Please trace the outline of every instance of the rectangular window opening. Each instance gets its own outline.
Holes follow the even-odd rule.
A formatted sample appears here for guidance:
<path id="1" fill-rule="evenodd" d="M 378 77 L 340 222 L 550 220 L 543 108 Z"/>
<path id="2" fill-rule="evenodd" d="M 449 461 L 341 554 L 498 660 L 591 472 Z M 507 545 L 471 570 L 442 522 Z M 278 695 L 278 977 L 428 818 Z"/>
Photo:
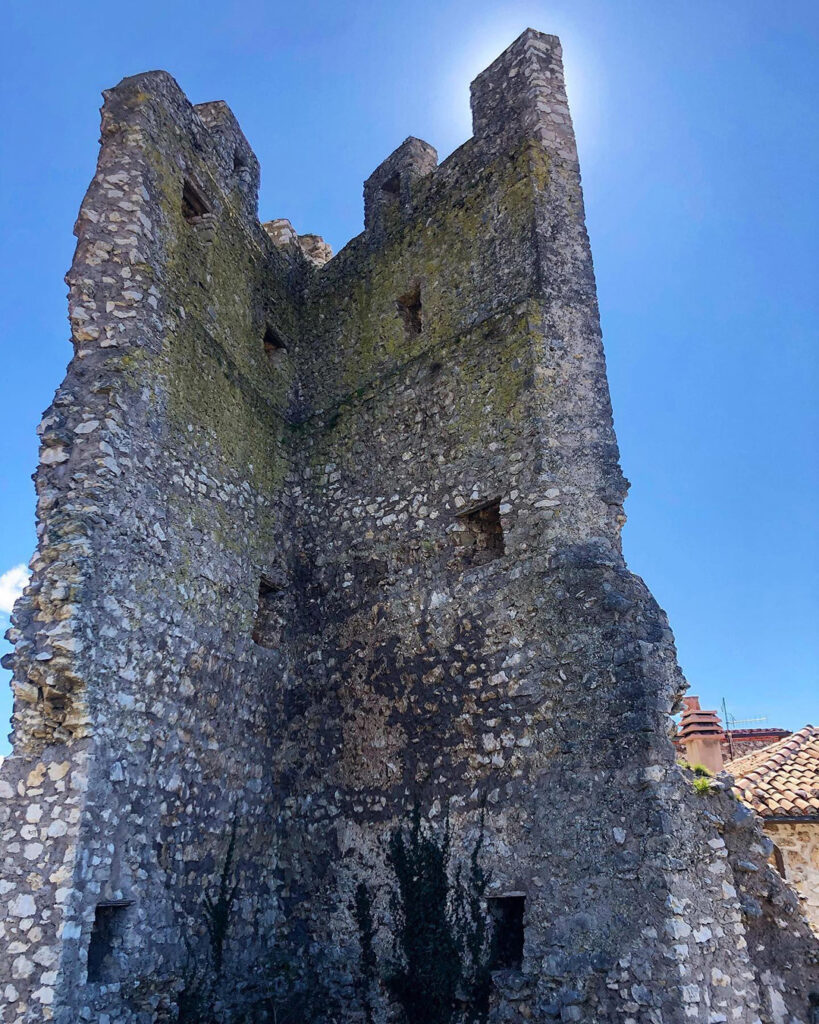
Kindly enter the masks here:
<path id="1" fill-rule="evenodd" d="M 132 900 L 101 901 L 95 908 L 95 915 L 88 950 L 87 977 L 88 983 L 105 983 L 117 980 L 117 967 L 115 955 L 122 947 L 127 923 L 128 910 L 133 904 Z"/>
<path id="2" fill-rule="evenodd" d="M 523 962 L 525 896 L 520 894 L 488 898 L 489 913 L 492 930 L 492 956 L 490 967 L 494 970 L 520 970 Z"/>
<path id="3" fill-rule="evenodd" d="M 183 185 L 182 197 L 183 213 L 186 220 L 190 223 L 196 223 L 201 217 L 211 212 L 201 193 L 190 181 L 186 179 Z"/>
<path id="4" fill-rule="evenodd" d="M 420 285 L 416 284 L 410 291 L 396 300 L 396 307 L 403 323 L 406 336 L 410 338 L 419 335 L 422 330 L 422 307 L 420 289 Z"/>
<path id="5" fill-rule="evenodd" d="M 463 560 L 467 565 L 479 565 L 503 556 L 505 552 L 505 545 L 500 513 L 500 498 L 494 498 L 459 514 L 458 518 L 466 528 L 456 535 Z"/>
<path id="6" fill-rule="evenodd" d="M 258 645 L 267 648 L 278 648 L 281 644 L 283 629 L 286 621 L 283 606 L 284 592 L 282 588 L 264 576 L 259 581 L 257 609 L 252 636 L 253 641 Z"/>
<path id="7" fill-rule="evenodd" d="M 395 199 L 400 198 L 400 173 L 396 172 L 388 178 L 384 182 L 380 187 L 381 192 L 385 194 L 388 198 Z"/>
<path id="8" fill-rule="evenodd" d="M 263 340 L 263 345 L 264 351 L 267 357 L 274 365 L 281 361 L 287 351 L 286 345 L 279 334 L 269 324 L 266 328 Z"/>

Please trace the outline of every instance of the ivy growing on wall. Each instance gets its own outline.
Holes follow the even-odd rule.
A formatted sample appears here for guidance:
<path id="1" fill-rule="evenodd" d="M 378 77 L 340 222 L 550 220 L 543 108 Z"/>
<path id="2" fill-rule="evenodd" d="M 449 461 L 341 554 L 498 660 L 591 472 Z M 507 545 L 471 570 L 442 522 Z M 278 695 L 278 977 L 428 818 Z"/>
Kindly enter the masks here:
<path id="1" fill-rule="evenodd" d="M 487 915 L 486 895 L 491 875 L 483 868 L 484 818 L 482 809 L 477 837 L 465 860 L 454 857 L 449 820 L 437 829 L 424 820 L 417 802 L 406 820 L 389 834 L 386 862 L 392 877 L 390 950 L 379 967 L 372 893 L 365 880 L 356 887 L 352 908 L 359 935 L 359 969 L 356 987 L 365 1024 L 372 1024 L 380 1018 L 378 1001 L 390 1002 L 406 1024 L 487 1024 L 494 939 Z M 328 1024 L 338 1019 L 339 1008 L 324 973 L 315 967 L 308 948 L 291 948 L 292 944 L 271 935 L 267 952 L 251 970 L 239 990 L 223 982 L 234 905 L 238 892 L 235 867 L 237 823 L 231 825 L 222 867 L 202 898 L 208 944 L 205 958 L 189 957 L 190 968 L 178 1000 L 178 1024 Z"/>
<path id="2" fill-rule="evenodd" d="M 488 1017 L 492 952 L 492 936 L 486 920 L 485 898 L 490 879 L 480 860 L 484 839 L 484 823 L 482 811 L 479 833 L 466 864 L 454 864 L 449 821 L 437 832 L 423 821 L 419 804 L 414 804 L 408 823 L 395 829 L 390 836 L 387 861 L 395 882 L 391 905 L 393 923 L 392 950 L 383 978 L 387 992 L 399 1006 L 407 1024 L 482 1024 Z M 357 889 L 355 912 L 360 934 L 362 986 L 371 998 L 375 968 L 373 945 L 372 898 L 364 882 Z M 373 1007 L 367 1001 L 365 1009 L 370 1021 Z"/>

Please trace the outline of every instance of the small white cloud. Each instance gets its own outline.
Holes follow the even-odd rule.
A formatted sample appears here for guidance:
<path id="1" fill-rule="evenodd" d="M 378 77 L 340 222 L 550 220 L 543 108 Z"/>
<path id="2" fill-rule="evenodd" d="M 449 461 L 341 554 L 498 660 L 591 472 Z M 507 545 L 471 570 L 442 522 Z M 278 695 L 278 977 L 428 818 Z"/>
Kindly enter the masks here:
<path id="1" fill-rule="evenodd" d="M 20 595 L 27 584 L 31 573 L 24 564 L 20 564 L 0 574 L 0 613 L 10 614 L 15 601 Z"/>

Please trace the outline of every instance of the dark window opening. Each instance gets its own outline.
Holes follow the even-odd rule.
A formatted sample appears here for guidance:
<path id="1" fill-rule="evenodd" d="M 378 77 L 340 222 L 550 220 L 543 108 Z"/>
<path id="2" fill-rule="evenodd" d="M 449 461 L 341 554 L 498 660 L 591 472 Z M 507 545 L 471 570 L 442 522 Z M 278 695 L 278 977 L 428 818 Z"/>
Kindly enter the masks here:
<path id="1" fill-rule="evenodd" d="M 489 912 L 492 928 L 492 955 L 490 966 L 493 970 L 509 969 L 520 970 L 523 958 L 524 936 L 524 919 L 525 895 L 510 895 L 488 899 Z"/>
<path id="2" fill-rule="evenodd" d="M 267 648 L 276 648 L 280 646 L 284 626 L 286 622 L 284 604 L 285 595 L 282 588 L 263 576 L 259 584 L 257 609 L 252 636 L 253 641 L 260 646 Z"/>
<path id="3" fill-rule="evenodd" d="M 420 285 L 416 284 L 411 290 L 396 300 L 397 309 L 403 323 L 406 336 L 410 338 L 419 335 L 422 329 L 422 307 L 420 291 Z"/>
<path id="4" fill-rule="evenodd" d="M 127 922 L 128 908 L 133 904 L 132 900 L 103 901 L 97 905 L 88 950 L 87 977 L 88 983 L 104 983 L 116 980 L 116 968 L 115 953 L 122 948 Z"/>
<path id="5" fill-rule="evenodd" d="M 459 514 L 458 518 L 466 528 L 455 535 L 464 561 L 467 565 L 479 565 L 500 557 L 505 554 L 504 534 L 500 516 L 500 497 L 490 500 Z"/>
<path id="6" fill-rule="evenodd" d="M 384 182 L 380 187 L 381 192 L 391 199 L 398 199 L 400 196 L 400 186 L 401 184 L 399 172 L 396 172 L 388 178 Z"/>
<path id="7" fill-rule="evenodd" d="M 183 214 L 186 220 L 191 223 L 197 222 L 199 218 L 209 213 L 210 209 L 199 191 L 189 180 L 185 180 L 183 186 L 182 198 L 183 210 Z"/>
<path id="8" fill-rule="evenodd" d="M 778 846 L 774 844 L 773 853 L 772 853 L 776 869 L 782 878 L 786 880 L 786 872 L 784 860 L 782 852 Z"/>
<path id="9" fill-rule="evenodd" d="M 238 149 L 234 151 L 233 162 L 233 171 L 237 172 L 247 167 L 248 163 L 246 156 Z"/>
<path id="10" fill-rule="evenodd" d="M 277 364 L 283 357 L 287 350 L 285 345 L 282 339 L 274 329 L 268 325 L 266 328 L 263 340 L 264 351 L 268 358 L 272 363 Z"/>

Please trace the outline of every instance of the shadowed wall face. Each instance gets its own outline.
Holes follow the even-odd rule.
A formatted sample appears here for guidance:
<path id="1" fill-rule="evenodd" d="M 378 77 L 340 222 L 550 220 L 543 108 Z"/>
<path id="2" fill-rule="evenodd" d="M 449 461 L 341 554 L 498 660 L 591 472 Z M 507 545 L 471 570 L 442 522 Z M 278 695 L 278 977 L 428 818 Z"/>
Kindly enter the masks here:
<path id="1" fill-rule="evenodd" d="M 365 231 L 329 262 L 321 240 L 256 220 L 257 162 L 224 104 L 191 106 L 165 73 L 128 78 L 106 96 L 99 168 L 80 215 L 78 252 L 70 277 L 76 357 L 45 421 L 38 484 L 42 538 L 32 584 L 17 610 L 15 753 L 3 767 L 3 939 L 16 954 L 1 968 L 7 1024 L 38 1020 L 170 1021 L 200 983 L 221 994 L 222 1019 L 259 1007 L 272 955 L 313 963 L 350 1019 L 361 1012 L 352 894 L 362 879 L 376 889 L 376 952 L 389 952 L 387 838 L 417 800 L 433 823 L 448 815 L 458 857 L 472 848 L 486 803 L 486 861 L 493 878 L 486 914 L 508 936 L 493 988 L 493 1020 L 753 1021 L 781 1005 L 802 1020 L 811 949 L 793 901 L 767 872 L 765 840 L 723 795 L 711 795 L 707 813 L 675 763 L 666 728 L 683 686 L 666 617 L 622 561 L 619 538 L 626 489 L 614 438 L 577 163 L 556 38 L 528 31 L 473 83 L 474 136 L 440 166 L 431 145 L 409 138 L 365 182 Z M 743 937 L 753 899 L 766 977 Z"/>

